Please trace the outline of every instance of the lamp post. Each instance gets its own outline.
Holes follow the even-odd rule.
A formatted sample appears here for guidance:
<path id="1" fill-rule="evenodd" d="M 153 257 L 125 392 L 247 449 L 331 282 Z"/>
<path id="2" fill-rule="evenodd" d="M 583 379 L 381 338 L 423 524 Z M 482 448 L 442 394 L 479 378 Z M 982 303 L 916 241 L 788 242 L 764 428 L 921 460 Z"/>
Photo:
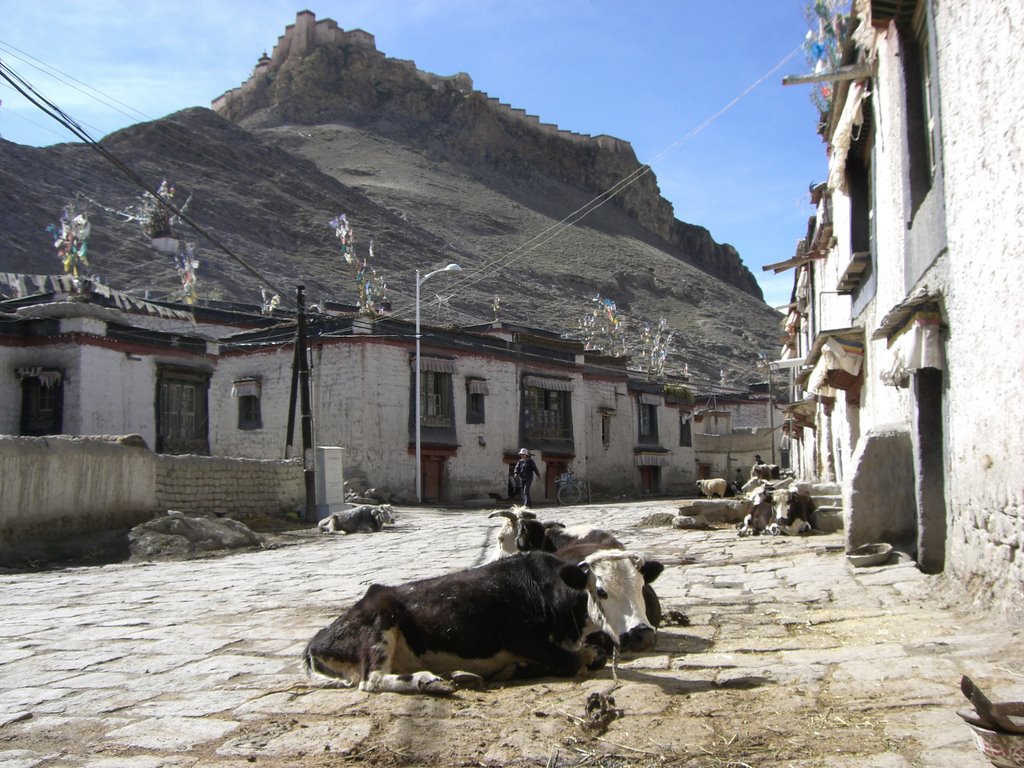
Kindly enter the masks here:
<path id="1" fill-rule="evenodd" d="M 775 456 L 774 415 L 774 401 L 772 389 L 771 363 L 763 353 L 759 354 L 760 361 L 764 366 L 766 371 L 768 402 L 768 410 L 771 444 L 771 464 L 776 464 Z"/>
<path id="2" fill-rule="evenodd" d="M 421 447 L 421 394 L 420 319 L 420 287 L 427 279 L 441 272 L 452 271 L 460 271 L 461 267 L 455 263 L 449 263 L 447 266 L 420 276 L 420 270 L 416 269 L 415 316 L 415 337 L 416 341 L 415 362 L 415 486 L 417 502 L 422 504 Z"/>

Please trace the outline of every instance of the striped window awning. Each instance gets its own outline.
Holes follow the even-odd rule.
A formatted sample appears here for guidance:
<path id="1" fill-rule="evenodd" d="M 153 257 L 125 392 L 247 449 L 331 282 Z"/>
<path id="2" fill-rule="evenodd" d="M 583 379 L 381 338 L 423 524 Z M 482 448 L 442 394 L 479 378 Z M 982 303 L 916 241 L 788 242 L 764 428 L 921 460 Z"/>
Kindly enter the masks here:
<path id="1" fill-rule="evenodd" d="M 635 455 L 635 460 L 636 466 L 642 467 L 643 466 L 667 466 L 669 463 L 669 455 L 666 453 L 640 453 Z"/>
<path id="2" fill-rule="evenodd" d="M 431 357 L 424 357 L 420 356 L 420 370 L 439 373 L 455 374 L 457 371 L 455 361 L 450 359 Z M 410 364 L 415 370 L 416 362 L 416 358 L 414 355 L 410 360 Z"/>
<path id="3" fill-rule="evenodd" d="M 261 383 L 259 379 L 253 378 L 249 378 L 235 381 L 232 384 L 231 397 L 242 397 L 249 396 L 260 397 L 261 393 Z"/>
<path id="4" fill-rule="evenodd" d="M 649 393 L 640 393 L 639 398 L 639 403 L 646 405 L 653 405 L 657 406 L 662 405 L 662 399 L 660 395 Z"/>
<path id="5" fill-rule="evenodd" d="M 572 383 L 570 380 L 547 378 L 536 376 L 528 375 L 523 377 L 523 383 L 524 387 L 561 391 L 573 391 Z"/>
<path id="6" fill-rule="evenodd" d="M 467 382 L 467 390 L 469 394 L 480 395 L 489 395 L 488 385 L 486 380 L 480 379 L 469 379 Z"/>

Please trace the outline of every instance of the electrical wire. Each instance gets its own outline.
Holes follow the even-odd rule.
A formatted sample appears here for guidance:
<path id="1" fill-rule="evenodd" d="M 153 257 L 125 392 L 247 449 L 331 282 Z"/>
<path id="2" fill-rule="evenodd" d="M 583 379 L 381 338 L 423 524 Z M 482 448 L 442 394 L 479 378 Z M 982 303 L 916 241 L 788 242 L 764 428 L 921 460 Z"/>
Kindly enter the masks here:
<path id="1" fill-rule="evenodd" d="M 161 205 L 236 262 L 244 269 L 275 291 L 281 297 L 281 301 L 295 302 L 282 291 L 274 286 L 274 282 L 250 265 L 220 240 L 205 230 L 188 215 L 164 198 L 132 169 L 93 138 L 78 122 L 52 102 L 48 100 L 0 58 L 0 76 L 32 104 L 66 128 L 110 162 L 132 181 L 149 194 Z"/>
<path id="2" fill-rule="evenodd" d="M 472 270 L 472 274 L 457 280 L 447 297 L 438 303 L 444 303 L 467 289 L 500 272 L 556 238 L 652 171 L 652 164 L 643 164 L 564 218 L 483 266 Z M 245 270 L 265 283 L 285 301 L 287 295 L 213 236 L 207 233 L 192 220 L 158 195 L 135 173 L 90 137 L 82 126 L 40 94 L 0 60 L 0 74 L 24 97 L 103 155 L 138 185 L 151 194 L 162 204 L 242 266 Z M 704 130 L 761 84 L 802 49 L 801 44 L 727 104 L 656 155 L 652 163 L 657 163 Z M 119 104 L 145 117 L 144 113 L 61 71 L 1 40 L 0 46 L 23 55 L 15 57 L 44 72 L 43 66 L 105 98 L 94 98 L 130 118 L 135 118 L 111 103 Z M 51 112 L 25 93 L 6 73 L 12 74 L 51 108 Z M 170 139 L 182 146 L 187 145 L 160 121 L 158 128 Z M 235 174 L 239 169 L 221 162 L 220 158 L 201 152 L 209 160 Z M 448 310 L 483 323 L 489 320 L 449 306 Z M 190 149 L 196 153 L 195 143 L 187 143 Z M 42 67 L 32 64 L 28 59 L 38 62 Z M 397 293 L 407 299 L 413 297 Z M 82 89 L 70 86 L 83 93 Z"/>
<path id="3" fill-rule="evenodd" d="M 482 275 L 457 279 L 452 295 L 463 289 L 471 287 L 540 248 L 602 206 L 619 193 L 635 183 L 652 171 L 652 164 L 643 164 L 560 221 L 493 261 Z M 655 156 L 653 163 L 659 162 L 697 135 L 731 109 L 776 72 L 804 48 L 802 44 L 795 48 L 770 69 L 719 110 L 704 120 Z"/>

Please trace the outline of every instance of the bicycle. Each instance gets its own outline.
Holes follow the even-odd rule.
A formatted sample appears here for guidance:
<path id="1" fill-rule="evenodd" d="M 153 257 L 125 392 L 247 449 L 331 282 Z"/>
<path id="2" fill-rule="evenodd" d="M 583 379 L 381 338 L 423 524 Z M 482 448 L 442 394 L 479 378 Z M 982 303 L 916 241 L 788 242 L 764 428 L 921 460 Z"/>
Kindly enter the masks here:
<path id="1" fill-rule="evenodd" d="M 589 490 L 585 480 L 577 480 L 571 470 L 558 476 L 556 480 L 557 492 L 556 496 L 559 504 L 577 504 L 581 499 L 586 486 L 589 502 Z"/>

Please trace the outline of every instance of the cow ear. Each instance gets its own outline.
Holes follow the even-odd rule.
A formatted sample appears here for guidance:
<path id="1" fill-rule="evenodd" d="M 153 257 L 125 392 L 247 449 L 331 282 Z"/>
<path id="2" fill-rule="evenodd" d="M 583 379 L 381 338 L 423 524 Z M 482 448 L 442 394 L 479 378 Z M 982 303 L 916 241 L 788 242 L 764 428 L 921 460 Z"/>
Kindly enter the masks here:
<path id="1" fill-rule="evenodd" d="M 663 572 L 664 566 L 660 562 L 654 561 L 647 561 L 641 566 L 640 571 L 644 579 L 645 583 L 650 583 L 656 580 L 659 575 Z"/>
<path id="2" fill-rule="evenodd" d="M 569 587 L 579 590 L 584 590 L 587 585 L 589 577 L 589 569 L 584 562 L 578 565 L 567 564 L 561 567 L 559 571 L 559 576 Z"/>

